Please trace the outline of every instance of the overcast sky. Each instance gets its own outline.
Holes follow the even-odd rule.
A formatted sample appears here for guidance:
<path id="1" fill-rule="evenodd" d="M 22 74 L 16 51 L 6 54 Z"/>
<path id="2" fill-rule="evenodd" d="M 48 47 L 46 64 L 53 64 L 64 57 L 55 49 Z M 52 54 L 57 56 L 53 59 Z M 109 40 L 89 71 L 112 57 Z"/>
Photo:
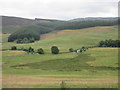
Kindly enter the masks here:
<path id="1" fill-rule="evenodd" d="M 26 18 L 30 18 L 32 19 L 37 18 L 41 18 L 56 19 L 67 20 L 75 18 L 88 17 L 117 17 L 118 15 L 118 1 L 120 0 L 0 0 L 0 15 L 13 16 L 21 17 Z"/>

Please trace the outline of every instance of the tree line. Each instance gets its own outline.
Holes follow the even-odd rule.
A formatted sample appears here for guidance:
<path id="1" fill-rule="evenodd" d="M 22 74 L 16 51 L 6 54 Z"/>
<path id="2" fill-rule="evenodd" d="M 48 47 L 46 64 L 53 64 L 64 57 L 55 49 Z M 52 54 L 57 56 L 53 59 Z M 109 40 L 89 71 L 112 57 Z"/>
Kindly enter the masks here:
<path id="1" fill-rule="evenodd" d="M 116 20 L 111 20 L 107 21 L 103 20 L 84 20 L 86 21 L 72 22 L 67 22 L 61 25 L 56 28 L 58 30 L 71 29 L 79 29 L 91 27 L 100 26 L 111 26 L 119 24 L 118 23 L 118 21 Z"/>
<path id="2" fill-rule="evenodd" d="M 120 47 L 120 40 L 114 40 L 110 39 L 108 40 L 100 41 L 98 45 L 100 47 Z"/>
<path id="3" fill-rule="evenodd" d="M 27 52 L 29 55 L 31 53 L 32 54 L 36 53 L 41 54 L 45 54 L 44 50 L 41 48 L 37 49 L 37 51 L 33 50 L 35 49 L 31 47 L 27 48 L 25 48 L 17 49 L 17 47 L 16 46 L 12 46 L 11 49 L 11 50 L 21 50 Z M 59 50 L 57 46 L 52 46 L 51 49 L 51 53 L 54 54 L 59 54 Z"/>
<path id="4" fill-rule="evenodd" d="M 16 49 L 18 48 L 16 46 L 12 46 L 11 49 L 12 50 L 21 50 L 27 52 L 29 54 L 35 54 L 33 53 L 41 54 L 45 54 L 44 50 L 41 48 L 37 49 L 37 51 L 35 51 L 35 49 L 31 47 L 27 48 Z M 93 46 L 85 47 L 84 46 L 78 49 L 75 49 L 71 48 L 70 47 L 69 52 L 66 53 L 81 53 L 86 51 L 90 48 L 93 48 L 97 46 Z M 52 46 L 51 49 L 51 53 L 54 54 L 59 54 L 60 52 L 59 48 L 56 46 Z"/>

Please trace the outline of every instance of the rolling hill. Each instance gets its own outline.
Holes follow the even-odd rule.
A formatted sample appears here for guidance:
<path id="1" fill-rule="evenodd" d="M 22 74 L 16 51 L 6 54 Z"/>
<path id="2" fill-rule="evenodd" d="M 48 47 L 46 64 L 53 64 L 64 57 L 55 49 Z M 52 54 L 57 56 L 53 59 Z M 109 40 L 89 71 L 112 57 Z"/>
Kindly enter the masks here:
<path id="1" fill-rule="evenodd" d="M 2 18 L 2 27 L 3 25 L 2 30 L 2 32 L 5 33 L 13 33 L 17 31 L 17 30 L 21 30 L 25 27 L 29 26 L 33 25 L 31 26 L 37 25 L 45 27 L 53 28 L 55 29 L 57 27 L 64 27 L 62 26 L 66 25 L 70 24 L 68 25 L 72 24 L 68 22 L 74 22 L 78 21 L 77 22 L 89 20 L 95 21 L 96 20 L 107 20 L 105 21 L 112 20 L 117 20 L 117 17 L 105 17 L 101 18 L 103 17 L 97 17 L 99 18 L 95 17 L 81 18 L 72 19 L 67 21 L 56 20 L 48 19 L 44 19 L 40 18 L 30 19 L 18 17 L 10 16 L 1 16 Z"/>
<path id="2" fill-rule="evenodd" d="M 36 19 L 29 19 L 17 17 L 2 16 L 2 24 L 3 28 L 2 31 L 4 33 L 10 33 L 12 34 L 8 37 L 8 41 L 11 42 L 15 41 L 15 40 L 19 41 L 23 40 L 27 38 L 28 40 L 27 42 L 32 39 L 36 40 L 40 40 L 41 38 L 41 34 L 45 34 L 51 32 L 60 30 L 71 29 L 71 30 L 87 28 L 91 27 L 100 26 L 110 26 L 117 25 L 118 21 L 117 23 L 117 18 L 93 18 L 95 17 L 91 18 L 84 18 L 84 22 L 83 20 L 71 22 L 67 21 L 56 20 L 48 19 L 34 18 Z"/>
<path id="3" fill-rule="evenodd" d="M 22 30 L 27 27 L 32 26 L 38 25 L 44 27 L 51 27 L 51 28 L 56 25 L 57 24 L 61 24 L 59 23 L 64 21 L 57 20 L 43 19 L 30 19 L 18 17 L 6 16 L 2 16 L 2 32 L 5 33 L 13 33 L 19 30 Z M 54 23 L 55 25 L 53 25 Z"/>

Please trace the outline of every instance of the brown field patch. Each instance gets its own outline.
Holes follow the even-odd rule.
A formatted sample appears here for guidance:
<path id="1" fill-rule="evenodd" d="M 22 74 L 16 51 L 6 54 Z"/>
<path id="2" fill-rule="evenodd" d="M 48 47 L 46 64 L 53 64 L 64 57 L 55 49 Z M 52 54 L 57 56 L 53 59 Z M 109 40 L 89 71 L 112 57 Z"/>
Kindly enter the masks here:
<path id="1" fill-rule="evenodd" d="M 26 66 L 24 67 L 14 67 L 17 69 L 26 69 L 31 68 Z"/>
<path id="2" fill-rule="evenodd" d="M 104 29 L 108 28 L 112 28 L 112 26 L 102 26 L 99 28 L 106 28 Z"/>
<path id="3" fill-rule="evenodd" d="M 64 30 L 52 33 L 44 34 L 42 35 L 42 39 L 51 38 L 60 36 L 68 34 L 79 33 L 83 33 L 91 31 L 89 32 L 93 31 L 97 31 L 95 32 L 107 30 L 110 28 L 112 28 L 112 26 L 97 26 L 99 27 L 94 27 L 81 29 L 71 30 Z"/>
<path id="4" fill-rule="evenodd" d="M 120 48 L 93 48 L 90 50 L 96 50 L 101 49 L 101 50 L 105 49 L 109 49 L 110 51 L 110 49 L 115 50 L 120 49 Z"/>
<path id="5" fill-rule="evenodd" d="M 74 30 L 62 30 L 64 31 L 54 32 L 56 33 L 43 34 L 42 37 L 43 39 L 50 38 L 57 37 L 67 34 L 78 33 L 75 31 L 79 31 L 77 30 L 72 31 Z"/>
<path id="6" fill-rule="evenodd" d="M 6 33 L 8 34 L 0 34 L 0 38 L 1 36 L 4 37 L 9 36 L 11 34 Z"/>
<path id="7" fill-rule="evenodd" d="M 32 75 L 35 76 L 81 76 L 79 75 Z"/>
<path id="8" fill-rule="evenodd" d="M 117 84 L 118 82 L 118 81 L 117 77 L 110 77 L 104 78 L 106 77 L 100 78 L 94 78 L 96 79 L 92 78 L 88 79 L 76 78 L 50 78 L 42 77 L 28 76 L 23 76 L 9 75 L 3 75 L 3 84 L 9 84 L 7 85 L 14 84 L 22 85 L 26 84 L 29 85 L 44 84 L 58 84 L 62 83 L 60 82 L 64 80 L 67 82 L 65 83 L 71 84 L 69 83 L 74 84 Z M 49 75 L 45 75 L 43 76 L 47 76 Z M 56 75 L 51 75 L 54 76 Z"/>
<path id="9" fill-rule="evenodd" d="M 0 51 L 4 54 L 6 55 L 4 56 L 15 56 L 24 55 L 26 53 L 24 51 L 20 51 L 14 50 L 16 51 L 9 50 L 7 51 Z"/>

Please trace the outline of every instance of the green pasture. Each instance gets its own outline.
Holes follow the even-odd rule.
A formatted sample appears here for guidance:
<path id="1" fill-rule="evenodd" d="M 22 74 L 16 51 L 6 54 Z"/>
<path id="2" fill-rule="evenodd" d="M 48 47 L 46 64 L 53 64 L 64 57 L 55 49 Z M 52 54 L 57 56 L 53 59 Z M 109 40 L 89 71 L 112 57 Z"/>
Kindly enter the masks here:
<path id="1" fill-rule="evenodd" d="M 64 79 L 68 78 L 71 79 L 104 79 L 109 78 L 114 80 L 117 79 L 118 75 L 118 70 L 116 69 L 114 69 L 114 67 L 117 67 L 118 60 L 115 54 L 113 53 L 116 53 L 118 49 L 116 48 L 106 48 L 108 49 L 102 48 L 95 48 L 95 51 L 94 49 L 90 49 L 83 54 L 78 55 L 74 53 L 68 54 L 51 55 L 53 54 L 38 55 L 34 54 L 35 55 L 24 53 L 26 52 L 12 51 L 4 51 L 3 54 L 3 75 L 8 76 L 6 75 L 17 76 L 30 76 L 38 78 L 44 78 L 61 79 L 61 82 L 63 78 Z M 95 84 L 88 84 L 90 83 L 82 84 L 77 83 L 79 84 L 74 83 L 72 84 L 68 83 L 70 82 L 69 80 L 67 81 L 65 80 L 68 85 L 67 87 L 75 88 L 84 87 L 92 88 L 99 87 L 113 88 L 118 87 L 117 84 L 118 83 L 109 84 L 110 82 L 107 84 L 102 84 L 104 85 L 93 83 Z M 60 86 L 60 84 L 52 84 L 48 83 L 50 84 L 39 84 L 34 85 L 24 84 L 26 85 L 16 84 L 17 85 L 10 86 L 7 84 L 3 84 L 4 87 L 12 87 L 16 86 L 21 87 L 37 87 L 41 88 L 44 87 L 53 88 L 51 87 L 59 88 Z M 98 57 L 97 55 L 103 55 L 105 56 L 103 57 Z M 104 62 L 100 60 L 104 59 Z M 68 67 L 63 67 L 66 66 L 66 63 Z M 106 54 L 104 55 L 104 53 L 108 53 Z M 53 75 L 53 76 L 49 76 L 49 75 Z M 19 53 L 19 54 L 16 53 L 20 52 Z M 89 57 L 87 56 L 88 54 L 89 56 Z M 113 67 L 112 68 L 108 68 L 111 67 Z M 45 74 L 47 76 L 44 76 Z M 55 74 L 57 76 L 54 76 Z M 98 51 L 101 50 L 100 52 Z M 111 58 L 113 59 L 108 59 Z M 110 62 L 107 61 L 109 60 Z M 23 65 L 25 66 L 20 66 Z M 109 49 L 109 53 L 108 51 Z M 112 53 L 112 57 L 111 55 Z M 43 76 L 41 76 L 42 74 Z M 90 67 L 91 66 L 93 67 Z M 60 75 L 62 76 L 59 76 Z"/>
<path id="2" fill-rule="evenodd" d="M 22 51 L 4 51 L 3 54 L 3 73 L 8 74 L 16 74 L 20 75 L 31 74 L 31 75 L 38 74 L 74 74 L 72 75 L 77 74 L 79 75 L 84 74 L 82 75 L 86 74 L 93 75 L 93 74 L 97 75 L 117 75 L 117 71 L 116 69 L 114 70 L 115 67 L 118 67 L 118 62 L 117 53 L 118 49 L 116 48 L 96 48 L 94 49 L 90 49 L 87 51 L 81 54 L 72 53 L 60 54 L 56 55 L 48 54 L 43 55 L 33 54 L 28 54 Z M 109 68 L 109 67 L 113 67 L 114 68 Z M 102 72 L 106 72 L 107 73 L 102 73 Z M 95 67 L 90 67 L 93 66 Z M 111 73 L 112 72 L 114 73 Z"/>
<path id="3" fill-rule="evenodd" d="M 17 46 L 19 48 L 23 48 L 21 47 L 27 48 L 31 45 L 36 51 L 38 48 L 42 48 L 46 51 L 44 55 L 34 54 L 27 54 L 26 52 L 22 51 L 12 50 L 14 51 L 2 51 L 3 74 L 3 87 L 7 87 L 7 88 L 11 87 L 14 88 L 18 87 L 27 88 L 25 87 L 32 88 L 42 88 L 46 87 L 51 88 L 57 88 L 61 87 L 60 85 L 61 81 L 65 80 L 66 84 L 66 87 L 75 88 L 116 88 L 118 87 L 117 83 L 118 75 L 118 48 L 90 48 L 85 52 L 77 54 L 78 53 L 67 53 L 69 48 L 77 49 L 82 47 L 83 46 L 92 46 L 97 45 L 100 40 L 111 39 L 117 39 L 118 35 L 117 36 L 118 29 L 117 31 L 117 26 L 112 26 L 108 27 L 96 27 L 77 30 L 64 30 L 42 35 L 41 40 L 34 43 L 26 44 L 16 44 L 15 42 L 11 43 L 7 42 L 7 37 L 8 39 L 9 34 L 4 34 L 3 37 L 3 49 L 10 49 L 12 45 L 13 46 Z M 54 45 L 58 46 L 60 50 L 60 54 L 56 55 L 51 54 L 50 48 Z M 57 80 L 59 81 L 55 83 L 51 82 L 41 83 L 40 84 L 36 82 L 37 78 L 39 79 L 44 78 L 45 80 L 48 79 L 53 80 Z M 86 81 L 78 81 L 75 79 L 79 79 L 82 80 L 86 79 Z M 26 81 L 30 82 L 30 84 L 25 84 Z M 24 78 L 22 83 L 20 82 L 22 82 L 21 78 Z M 13 79 L 13 82 L 8 82 Z M 94 81 L 94 79 L 97 80 L 98 78 L 98 81 Z M 32 83 L 33 80 L 36 84 Z M 106 79 L 104 80 L 102 82 L 102 79 Z M 18 83 L 13 83 L 16 82 Z"/>

